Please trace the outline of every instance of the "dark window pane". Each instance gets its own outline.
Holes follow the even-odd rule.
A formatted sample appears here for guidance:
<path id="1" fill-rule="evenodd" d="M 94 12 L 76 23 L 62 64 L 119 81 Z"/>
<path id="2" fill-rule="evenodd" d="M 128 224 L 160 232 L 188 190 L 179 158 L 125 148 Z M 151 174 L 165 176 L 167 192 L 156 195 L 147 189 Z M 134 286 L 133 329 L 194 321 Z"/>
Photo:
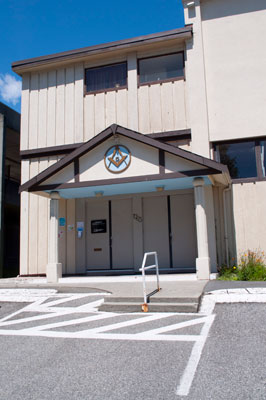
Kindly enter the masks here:
<path id="1" fill-rule="evenodd" d="M 229 169 L 231 177 L 234 179 L 239 178 L 251 178 L 257 176 L 256 159 L 255 152 L 255 142 L 250 142 L 223 144 L 218 146 L 218 149 L 220 157 L 220 162 L 227 165 Z"/>
<path id="2" fill-rule="evenodd" d="M 260 142 L 261 154 L 262 170 L 263 175 L 265 178 L 266 174 L 265 172 L 266 170 L 266 141 L 262 141 Z"/>
<path id="3" fill-rule="evenodd" d="M 183 71 L 184 66 L 183 57 L 183 53 L 177 53 L 179 54 L 174 54 L 149 58 L 147 59 L 139 60 L 139 82 L 142 83 L 157 81 L 178 77 L 185 75 Z"/>
<path id="4" fill-rule="evenodd" d="M 122 63 L 120 64 L 112 65 L 94 68 L 86 70 L 86 82 L 87 92 L 97 91 L 122 87 L 127 85 L 127 63 Z"/>

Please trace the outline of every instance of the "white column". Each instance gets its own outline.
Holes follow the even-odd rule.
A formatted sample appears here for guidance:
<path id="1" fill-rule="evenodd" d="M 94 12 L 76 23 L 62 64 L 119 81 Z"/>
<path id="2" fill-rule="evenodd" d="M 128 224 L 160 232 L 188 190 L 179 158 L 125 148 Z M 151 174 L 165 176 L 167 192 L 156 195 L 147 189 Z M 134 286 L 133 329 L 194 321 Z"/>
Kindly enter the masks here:
<path id="1" fill-rule="evenodd" d="M 49 223 L 48 244 L 48 262 L 46 270 L 47 282 L 50 283 L 54 283 L 58 282 L 58 279 L 62 277 L 62 264 L 58 262 L 58 222 L 59 200 L 59 196 L 57 192 L 51 192 L 50 209 L 50 219 Z"/>
<path id="2" fill-rule="evenodd" d="M 191 143 L 192 147 L 191 151 L 206 157 L 210 158 L 209 129 L 207 95 L 205 69 L 204 48 L 202 26 L 200 3 L 200 0 L 193 0 L 194 5 L 188 6 L 187 4 L 192 2 L 188 0 L 183 0 L 185 21 L 186 24 L 193 24 L 193 37 L 186 41 L 186 58 L 187 58 L 185 66 L 186 70 L 186 81 L 187 89 L 189 94 L 188 99 L 188 103 L 189 125 L 191 129 L 192 141 Z"/>
<path id="3" fill-rule="evenodd" d="M 210 262 L 208 241 L 207 224 L 207 220 L 205 207 L 204 184 L 204 180 L 201 178 L 195 178 L 193 183 L 194 185 L 195 210 L 196 218 L 197 244 L 198 252 L 198 256 L 196 260 L 197 279 L 210 279 Z"/>
<path id="4" fill-rule="evenodd" d="M 131 129 L 138 131 L 138 99 L 137 76 L 137 54 L 135 53 L 131 53 L 127 55 L 128 75 L 128 92 L 127 90 L 128 96 L 128 128 Z"/>

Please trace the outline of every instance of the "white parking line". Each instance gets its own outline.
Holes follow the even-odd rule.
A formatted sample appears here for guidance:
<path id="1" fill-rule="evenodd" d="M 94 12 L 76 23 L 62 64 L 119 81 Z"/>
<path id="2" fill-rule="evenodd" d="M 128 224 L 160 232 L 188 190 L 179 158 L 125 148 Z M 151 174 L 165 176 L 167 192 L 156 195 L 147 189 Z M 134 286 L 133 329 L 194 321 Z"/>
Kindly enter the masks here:
<path id="1" fill-rule="evenodd" d="M 200 336 L 202 340 L 197 340 L 194 345 L 187 365 L 179 384 L 177 388 L 176 394 L 180 396 L 186 396 L 188 395 L 195 375 L 201 356 L 203 349 L 209 333 L 211 327 L 215 317 L 215 315 L 207 316 L 207 320 L 203 327 L 201 331 Z"/>
<path id="2" fill-rule="evenodd" d="M 114 313 L 98 312 L 97 308 L 103 301 L 105 293 L 71 294 L 57 294 L 53 291 L 40 291 L 24 290 L 15 296 L 14 292 L 0 292 L 0 301 L 13 301 L 10 299 L 21 302 L 31 299 L 31 304 L 5 317 L 0 320 L 0 328 L 0 335 L 11 336 L 18 336 L 79 339 L 143 341 L 188 342 L 194 343 L 188 362 L 176 390 L 176 396 L 187 396 L 191 388 L 201 357 L 208 336 L 215 317 L 213 313 L 214 308 L 217 303 L 253 303 L 257 302 L 266 303 L 266 288 L 260 288 L 240 289 L 242 290 L 231 289 L 211 292 L 204 295 L 199 314 L 183 313 L 150 313 L 145 315 L 141 313 Z M 122 322 L 117 322 L 87 329 L 80 327 L 78 331 L 72 332 L 67 330 L 67 327 L 95 321 L 102 321 L 122 316 L 130 318 Z M 178 317 L 181 322 L 164 325 L 153 329 L 145 329 L 145 324 L 154 321 L 166 320 L 170 317 Z M 204 324 L 199 334 L 172 334 L 173 331 L 194 326 Z M 145 331 L 133 333 L 113 333 L 109 331 L 137 326 L 141 324 Z M 15 319 L 19 314 L 29 312 L 41 313 L 41 315 Z M 87 297 L 89 301 L 79 306 L 69 305 L 71 301 L 78 301 Z M 19 329 L 19 324 L 34 323 L 33 327 Z M 55 323 L 41 324 L 41 320 L 55 318 Z M 70 320 L 56 321 L 56 318 L 68 317 L 74 315 Z M 80 318 L 73 317 L 78 313 L 91 314 Z M 55 331 L 56 328 L 65 328 L 65 331 Z M 182 316 L 190 319 L 182 322 Z M 99 300 L 91 299 L 98 296 Z M 18 329 L 11 329 L 14 325 Z"/>

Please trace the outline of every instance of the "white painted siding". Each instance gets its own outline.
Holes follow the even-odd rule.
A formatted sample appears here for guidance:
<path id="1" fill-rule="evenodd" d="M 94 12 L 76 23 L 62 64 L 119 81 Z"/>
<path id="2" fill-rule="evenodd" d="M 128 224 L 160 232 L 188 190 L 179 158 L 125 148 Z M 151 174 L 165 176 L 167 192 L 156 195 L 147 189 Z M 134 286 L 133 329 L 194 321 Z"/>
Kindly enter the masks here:
<path id="1" fill-rule="evenodd" d="M 21 150 L 40 148 L 48 146 L 60 145 L 83 142 L 87 138 L 84 137 L 83 96 L 83 64 L 79 63 L 69 67 L 56 70 L 43 71 L 39 73 L 25 74 L 23 77 L 22 100 Z"/>
<path id="2" fill-rule="evenodd" d="M 178 81 L 149 85 L 140 86 L 138 90 L 138 102 L 139 124 L 139 131 L 142 133 L 149 133 L 185 129 L 187 128 L 186 113 L 185 84 L 184 80 L 178 80 Z"/>
<path id="3" fill-rule="evenodd" d="M 233 206 L 235 229 L 237 248 L 237 256 L 248 250 L 253 250 L 260 249 L 266 253 L 266 228 L 265 230 L 266 222 L 265 204 L 266 192 L 266 186 L 265 182 L 258 182 L 254 183 L 238 184 L 233 185 Z"/>
<path id="4" fill-rule="evenodd" d="M 122 89 L 120 90 L 103 93 L 85 95 L 84 100 L 84 119 L 85 123 L 84 136 L 84 140 L 86 141 L 90 139 L 112 124 L 115 123 L 127 127 L 128 125 L 128 112 L 127 108 L 128 102 L 128 93 L 127 89 Z"/>
<path id="5" fill-rule="evenodd" d="M 224 140 L 265 135 L 266 129 L 266 77 L 265 73 L 266 67 L 266 48 L 265 44 L 266 28 L 266 7 L 265 0 L 213 0 L 201 3 L 202 27 L 206 74 L 206 80 L 210 136 L 210 140 Z"/>

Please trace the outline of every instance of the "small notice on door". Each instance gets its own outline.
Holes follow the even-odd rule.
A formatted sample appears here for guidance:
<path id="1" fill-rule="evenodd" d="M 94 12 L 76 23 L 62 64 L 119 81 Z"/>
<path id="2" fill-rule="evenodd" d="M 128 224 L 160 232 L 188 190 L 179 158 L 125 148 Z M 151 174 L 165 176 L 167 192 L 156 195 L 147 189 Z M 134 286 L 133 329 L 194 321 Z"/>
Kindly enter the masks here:
<path id="1" fill-rule="evenodd" d="M 106 233 L 106 220 L 104 219 L 100 220 L 92 220 L 91 223 L 91 233 Z"/>

